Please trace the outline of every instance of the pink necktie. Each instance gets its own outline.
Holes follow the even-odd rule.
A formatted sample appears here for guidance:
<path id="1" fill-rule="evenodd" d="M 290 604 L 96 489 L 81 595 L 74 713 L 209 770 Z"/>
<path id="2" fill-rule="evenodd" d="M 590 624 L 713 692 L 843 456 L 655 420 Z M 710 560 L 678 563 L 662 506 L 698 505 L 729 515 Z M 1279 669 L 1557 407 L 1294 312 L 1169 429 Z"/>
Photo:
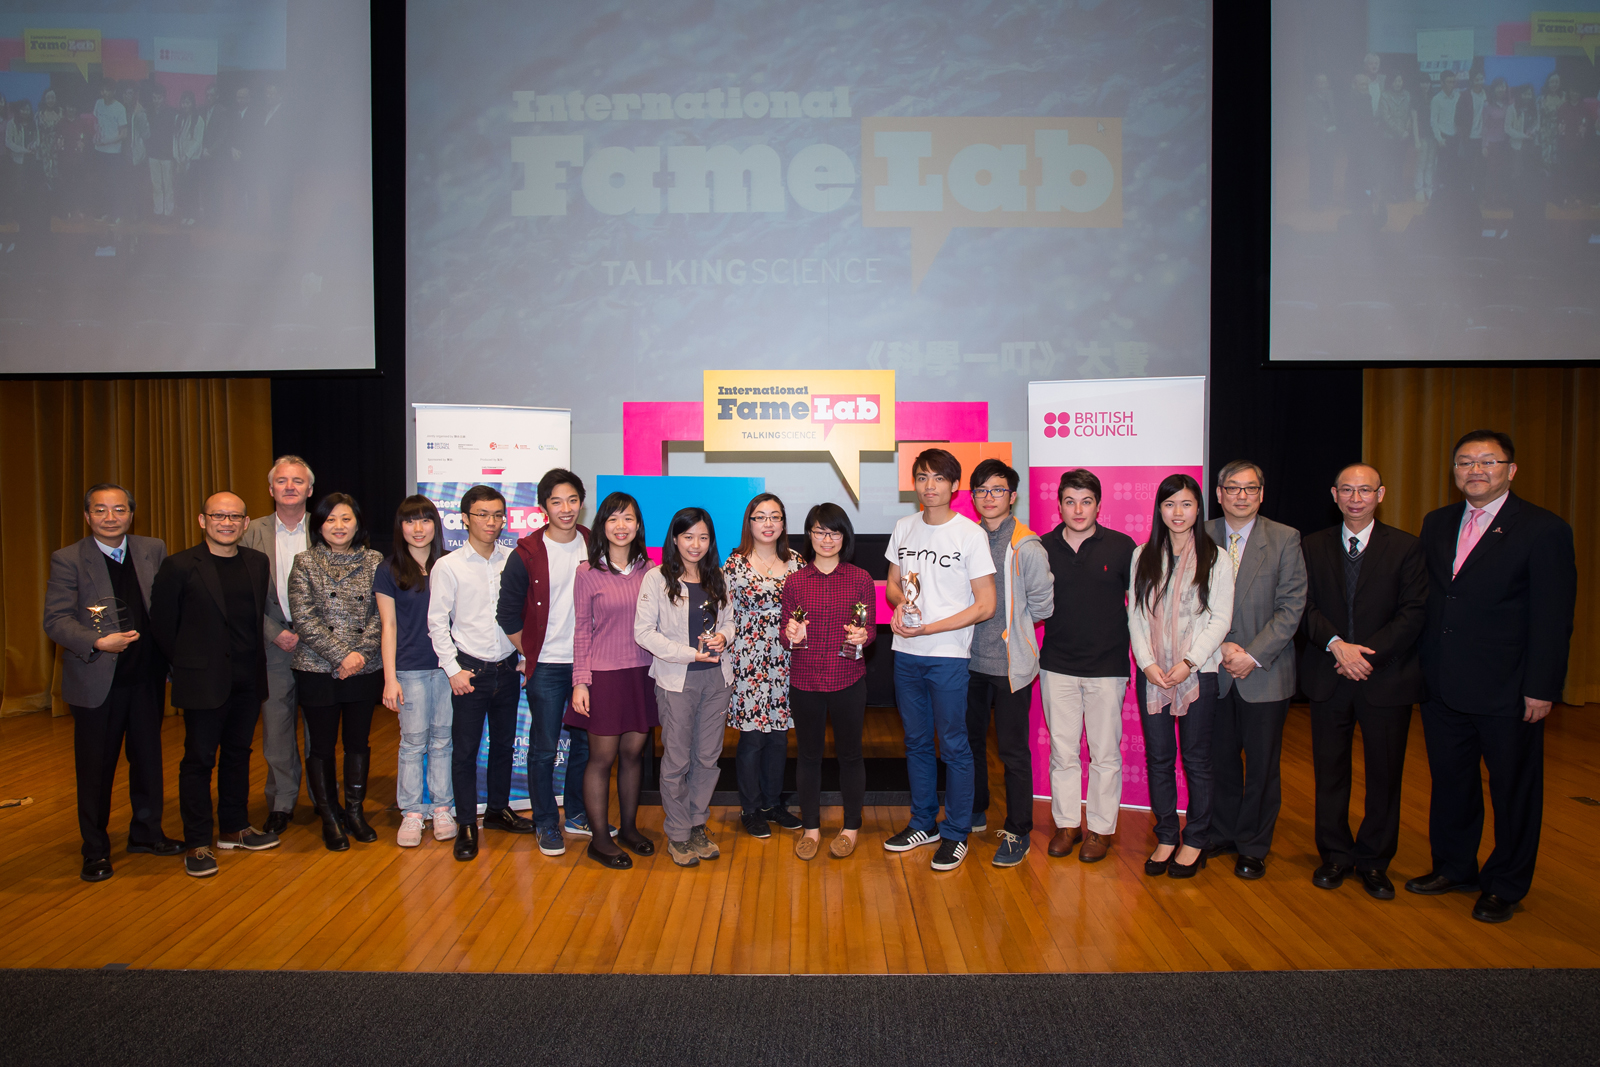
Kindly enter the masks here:
<path id="1" fill-rule="evenodd" d="M 1457 574 L 1480 538 L 1482 522 L 1486 515 L 1486 509 L 1470 509 L 1469 517 L 1460 534 L 1452 572 L 1452 578 Z"/>

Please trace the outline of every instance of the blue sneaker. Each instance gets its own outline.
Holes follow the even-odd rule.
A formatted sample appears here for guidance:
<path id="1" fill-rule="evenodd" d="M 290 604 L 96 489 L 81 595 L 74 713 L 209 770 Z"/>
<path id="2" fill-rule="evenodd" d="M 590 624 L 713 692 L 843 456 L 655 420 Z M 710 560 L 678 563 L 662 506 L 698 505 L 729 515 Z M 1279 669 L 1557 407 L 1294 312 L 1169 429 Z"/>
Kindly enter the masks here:
<path id="1" fill-rule="evenodd" d="M 566 820 L 563 826 L 565 834 L 586 837 L 592 837 L 592 830 L 588 822 L 586 813 L 581 813 Z M 615 838 L 618 834 L 619 828 L 608 823 L 609 836 Z"/>
<path id="2" fill-rule="evenodd" d="M 1029 839 L 1014 834 L 1003 829 L 996 832 L 1002 842 L 993 860 L 993 865 L 997 867 L 1013 867 L 1021 863 L 1029 851 Z"/>
<path id="3" fill-rule="evenodd" d="M 556 825 L 539 826 L 535 831 L 539 849 L 545 856 L 559 856 L 565 853 L 565 844 L 561 833 Z"/>

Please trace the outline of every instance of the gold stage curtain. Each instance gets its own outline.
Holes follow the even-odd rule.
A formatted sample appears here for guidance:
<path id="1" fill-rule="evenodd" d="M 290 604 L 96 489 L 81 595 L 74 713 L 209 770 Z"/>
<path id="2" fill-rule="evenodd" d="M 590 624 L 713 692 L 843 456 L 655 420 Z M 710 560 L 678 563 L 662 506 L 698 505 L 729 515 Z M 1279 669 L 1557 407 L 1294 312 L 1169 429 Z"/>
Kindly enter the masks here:
<path id="1" fill-rule="evenodd" d="M 1388 488 L 1381 516 L 1386 523 L 1417 533 L 1426 512 L 1460 499 L 1449 468 L 1449 450 L 1462 433 L 1486 427 L 1510 434 L 1515 443 L 1518 470 L 1512 487 L 1519 495 L 1564 517 L 1575 530 L 1579 594 L 1564 699 L 1569 704 L 1600 702 L 1600 582 L 1600 496 L 1594 488 L 1600 476 L 1600 369 L 1589 367 L 1367 368 L 1364 381 L 1364 453 L 1381 470 Z"/>
<path id="2" fill-rule="evenodd" d="M 111 481 L 127 487 L 137 500 L 133 533 L 164 539 L 170 552 L 189 547 L 201 539 L 197 518 L 204 496 L 226 488 L 242 496 L 254 516 L 271 508 L 266 475 L 272 458 L 270 381 L 263 379 L 176 379 L 168 380 L 0 380 L 0 645 L 5 649 L 0 678 L 0 715 L 12 715 L 51 708 L 57 715 L 67 713 L 59 694 L 58 649 L 43 634 L 41 624 L 50 553 L 86 535 L 81 494 L 91 484 Z"/>

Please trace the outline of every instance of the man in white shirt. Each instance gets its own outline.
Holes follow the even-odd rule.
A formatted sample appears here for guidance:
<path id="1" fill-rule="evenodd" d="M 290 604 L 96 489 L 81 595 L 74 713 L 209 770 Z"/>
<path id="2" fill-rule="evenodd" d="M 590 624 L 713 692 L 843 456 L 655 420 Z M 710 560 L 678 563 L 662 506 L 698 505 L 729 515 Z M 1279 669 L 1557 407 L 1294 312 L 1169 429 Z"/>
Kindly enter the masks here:
<path id="1" fill-rule="evenodd" d="M 290 663 L 298 641 L 288 597 L 288 580 L 295 556 L 309 547 L 306 514 L 315 476 L 306 461 L 297 455 L 279 456 L 269 471 L 269 491 L 276 507 L 272 519 L 251 521 L 240 540 L 241 545 L 264 553 L 270 565 L 269 597 L 264 622 L 268 679 L 268 690 L 261 709 L 263 755 L 267 766 L 265 790 L 269 812 L 264 829 L 281 835 L 290 824 L 300 788 L 302 773 L 296 731 L 298 693 Z"/>
<path id="2" fill-rule="evenodd" d="M 441 667 L 449 677 L 453 704 L 452 773 L 459 828 L 454 847 L 455 859 L 467 861 L 478 855 L 477 758 L 486 720 L 489 733 L 485 827 L 516 833 L 533 833 L 533 822 L 512 812 L 509 803 L 518 698 L 517 652 L 496 621 L 500 581 L 510 550 L 496 541 L 507 517 L 504 495 L 488 485 L 475 485 L 464 494 L 460 507 L 468 534 L 466 544 L 438 560 L 430 575 L 429 632 Z"/>
<path id="3" fill-rule="evenodd" d="M 98 173 L 99 221 L 107 221 L 116 209 L 125 168 L 122 164 L 123 144 L 129 139 L 128 116 L 123 104 L 116 99 L 115 82 L 105 78 L 100 85 L 99 99 L 95 102 L 93 110 L 95 125 L 94 147 Z"/>
<path id="4" fill-rule="evenodd" d="M 949 870 L 959 866 L 966 856 L 974 790 L 973 760 L 966 724 L 970 648 L 975 625 L 993 616 L 996 604 L 994 567 L 987 536 L 978 524 L 951 509 L 951 499 L 962 475 L 959 461 L 944 449 L 927 449 L 913 463 L 914 482 L 923 510 L 897 522 L 886 552 L 889 563 L 886 597 L 895 610 L 891 625 L 894 636 L 896 700 L 903 720 L 911 796 L 910 825 L 884 842 L 886 850 L 900 852 L 939 842 L 932 869 Z M 939 755 L 946 765 L 945 821 L 938 823 L 936 733 Z M 907 586 L 915 587 L 916 595 L 908 605 Z"/>
<path id="5" fill-rule="evenodd" d="M 1380 75 L 1381 59 L 1376 53 L 1368 53 L 1364 58 L 1364 71 L 1368 79 L 1368 91 L 1371 103 L 1371 113 L 1373 118 L 1377 118 L 1383 87 L 1384 80 Z"/>

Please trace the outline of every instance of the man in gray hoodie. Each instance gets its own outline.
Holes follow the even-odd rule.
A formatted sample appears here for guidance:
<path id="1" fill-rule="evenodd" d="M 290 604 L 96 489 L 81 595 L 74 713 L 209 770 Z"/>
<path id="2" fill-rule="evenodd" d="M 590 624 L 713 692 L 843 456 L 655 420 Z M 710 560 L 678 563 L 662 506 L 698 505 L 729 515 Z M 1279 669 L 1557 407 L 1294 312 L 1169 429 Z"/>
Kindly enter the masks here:
<path id="1" fill-rule="evenodd" d="M 996 458 L 979 462 L 970 477 L 971 497 L 989 542 L 996 573 L 996 609 L 992 617 L 975 625 L 969 668 L 967 727 L 974 765 L 973 833 L 986 830 L 989 795 L 986 744 L 992 707 L 999 755 L 1004 768 L 1006 815 L 994 864 L 1001 867 L 1016 866 L 1026 857 L 1033 823 L 1033 777 L 1029 722 L 1033 683 L 1039 672 L 1036 625 L 1054 613 L 1054 582 L 1041 539 L 1013 516 L 1020 476 L 1016 470 Z"/>

